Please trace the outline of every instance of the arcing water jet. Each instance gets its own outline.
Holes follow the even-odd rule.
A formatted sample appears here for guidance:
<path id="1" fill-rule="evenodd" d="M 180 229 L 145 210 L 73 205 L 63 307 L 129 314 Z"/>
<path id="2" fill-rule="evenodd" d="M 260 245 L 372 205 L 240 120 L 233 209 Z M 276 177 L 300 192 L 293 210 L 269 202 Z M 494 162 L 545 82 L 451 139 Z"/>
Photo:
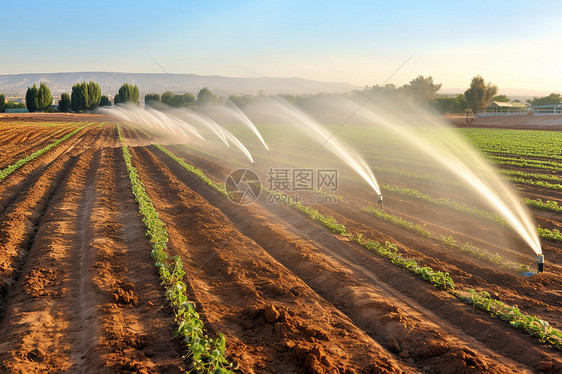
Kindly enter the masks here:
<path id="1" fill-rule="evenodd" d="M 268 152 L 271 150 L 268 145 L 263 138 L 261 134 L 252 121 L 247 117 L 245 113 L 240 110 L 236 105 L 229 100 L 229 106 L 222 107 L 227 111 L 233 115 L 237 117 L 256 135 Z"/>
<path id="2" fill-rule="evenodd" d="M 345 145 L 335 138 L 324 128 L 310 117 L 304 113 L 280 98 L 275 101 L 278 110 L 291 120 L 305 126 L 309 131 L 312 138 L 325 145 L 328 150 L 334 154 L 361 176 L 377 194 L 382 198 L 382 193 L 374 175 L 367 163 L 357 154 L 348 149 Z"/>
<path id="3" fill-rule="evenodd" d="M 97 112 L 103 113 L 117 118 L 126 122 L 142 126 L 146 130 L 153 132 L 161 131 L 181 137 L 183 135 L 186 139 L 190 139 L 186 131 L 200 139 L 205 140 L 201 134 L 190 124 L 175 117 L 167 115 L 159 111 L 152 109 L 142 109 L 134 105 L 123 104 L 119 104 L 114 106 L 97 108 Z"/>
<path id="4" fill-rule="evenodd" d="M 364 107 L 359 114 L 370 123 L 379 125 L 399 135 L 411 145 L 422 151 L 443 167 L 477 192 L 490 206 L 497 213 L 508 222 L 516 232 L 531 248 L 539 256 L 543 255 L 536 228 L 528 212 L 524 207 L 518 196 L 488 162 L 452 128 L 446 125 L 442 120 L 426 111 L 401 102 L 401 107 L 391 111 L 392 104 L 385 103 L 384 108 L 380 106 L 369 109 Z M 348 111 L 356 107 L 356 103 L 347 100 Z"/>

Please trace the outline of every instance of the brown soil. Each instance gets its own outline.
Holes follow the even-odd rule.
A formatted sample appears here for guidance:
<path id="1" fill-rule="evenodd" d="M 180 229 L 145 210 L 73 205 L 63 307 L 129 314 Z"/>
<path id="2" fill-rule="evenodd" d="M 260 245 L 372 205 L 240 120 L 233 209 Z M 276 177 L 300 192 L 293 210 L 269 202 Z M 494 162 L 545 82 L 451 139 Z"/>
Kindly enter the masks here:
<path id="1" fill-rule="evenodd" d="M 547 115 L 537 116 L 529 115 L 521 116 L 490 117 L 478 117 L 473 119 L 466 125 L 466 116 L 446 116 L 447 120 L 455 126 L 460 127 L 487 128 L 497 128 L 518 129 L 537 130 L 558 131 L 562 130 L 562 115 Z"/>
<path id="2" fill-rule="evenodd" d="M 111 122 L 114 120 L 109 116 L 100 114 L 84 113 L 0 113 L 0 123 L 9 123 L 15 121 L 44 123 L 47 122 L 100 122 Z"/>
<path id="3" fill-rule="evenodd" d="M 243 373 L 398 373 L 402 372 L 461 373 L 562 372 L 562 361 L 559 352 L 469 306 L 341 236 L 337 236 L 287 206 L 267 204 L 265 193 L 253 204 L 239 206 L 214 191 L 153 146 L 144 146 L 143 133 L 124 127 L 136 168 L 169 234 L 168 250 L 182 259 L 187 274 L 188 298 L 194 301 L 210 335 L 225 334 L 229 358 L 237 363 Z M 173 339 L 174 320 L 150 256 L 150 246 L 133 197 L 114 125 L 94 124 L 0 181 L 0 372 L 184 372 L 190 365 L 181 358 L 187 353 L 181 343 Z M 421 264 L 450 272 L 459 288 L 487 289 L 496 297 L 562 327 L 561 277 L 562 244 L 543 242 L 549 272 L 527 279 L 469 256 L 446 250 L 440 243 L 397 228 L 359 210 L 370 203 L 364 187 L 358 184 L 345 189 L 340 204 L 315 207 L 346 225 L 347 229 L 378 241 L 390 241 Z M 399 213 L 442 235 L 454 235 L 495 249 L 501 254 L 522 261 L 533 259 L 520 250 L 524 245 L 505 229 L 483 223 L 467 233 L 464 215 L 391 195 L 385 201 L 390 213 Z M 75 128 L 42 127 L 37 124 L 55 117 L 31 114 L 24 120 L 38 123 L 13 123 L 14 119 L 0 119 L 2 146 L 12 145 L 11 152 L 0 153 L 0 165 L 7 165 Z M 232 164 L 173 148 L 187 160 L 221 183 L 232 169 Z M 538 215 L 546 227 L 562 227 L 560 215 Z M 529 196 L 561 196 L 526 186 L 523 192 Z M 495 239 L 500 231 L 514 245 L 509 247 Z M 94 122 L 72 116 L 67 121 Z M 446 215 L 447 226 L 434 217 Z"/>

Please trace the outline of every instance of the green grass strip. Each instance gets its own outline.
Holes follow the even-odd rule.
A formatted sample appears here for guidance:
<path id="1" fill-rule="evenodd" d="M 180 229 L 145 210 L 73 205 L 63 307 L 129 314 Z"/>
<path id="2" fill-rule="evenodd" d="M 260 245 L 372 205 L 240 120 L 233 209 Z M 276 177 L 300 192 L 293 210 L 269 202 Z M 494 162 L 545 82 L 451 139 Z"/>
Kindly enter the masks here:
<path id="1" fill-rule="evenodd" d="M 84 125 L 75 130 L 71 132 L 59 139 L 25 157 L 18 160 L 13 164 L 5 168 L 0 171 L 0 182 L 4 179 L 9 175 L 29 162 L 38 157 L 42 155 L 51 149 L 73 136 L 87 125 Z"/>
<path id="2" fill-rule="evenodd" d="M 409 271 L 438 288 L 454 295 L 462 301 L 486 312 L 493 317 L 499 316 L 513 327 L 518 328 L 539 339 L 541 343 L 548 344 L 562 351 L 562 332 L 551 327 L 547 322 L 536 317 L 522 313 L 515 307 L 508 307 L 500 301 L 491 298 L 485 290 L 475 295 L 488 295 L 489 303 L 503 306 L 502 310 L 487 308 L 488 302 L 483 303 L 475 302 L 473 298 L 465 296 L 472 291 L 455 290 L 455 284 L 448 272 L 435 271 L 430 267 L 422 267 L 413 259 L 404 258 L 394 244 L 387 242 L 383 244 L 372 240 L 365 240 L 362 234 L 350 234 L 344 225 L 337 222 L 335 218 L 324 215 L 314 209 L 285 198 L 284 195 L 269 191 L 279 195 L 281 200 L 329 229 L 334 233 L 348 237 L 370 251 L 390 260 L 393 264 Z"/>
<path id="3" fill-rule="evenodd" d="M 214 339 L 205 334 L 204 326 L 196 309 L 194 303 L 188 300 L 186 295 L 187 287 L 183 281 L 185 274 L 182 262 L 179 256 L 170 257 L 166 251 L 166 245 L 168 241 L 168 235 L 163 221 L 158 218 L 158 214 L 149 197 L 139 176 L 137 169 L 133 166 L 131 156 L 127 146 L 124 142 L 123 135 L 119 126 L 117 126 L 119 137 L 122 144 L 122 151 L 135 199 L 139 206 L 139 210 L 143 217 L 143 222 L 147 228 L 147 235 L 150 239 L 150 243 L 152 247 L 151 255 L 154 260 L 164 287 L 166 297 L 173 308 L 177 325 L 175 335 L 182 338 L 190 352 L 186 358 L 190 358 L 193 366 L 193 371 L 199 373 L 232 373 L 231 369 L 235 369 L 234 365 L 226 360 L 226 342 L 224 336 L 219 333 L 218 337 Z"/>

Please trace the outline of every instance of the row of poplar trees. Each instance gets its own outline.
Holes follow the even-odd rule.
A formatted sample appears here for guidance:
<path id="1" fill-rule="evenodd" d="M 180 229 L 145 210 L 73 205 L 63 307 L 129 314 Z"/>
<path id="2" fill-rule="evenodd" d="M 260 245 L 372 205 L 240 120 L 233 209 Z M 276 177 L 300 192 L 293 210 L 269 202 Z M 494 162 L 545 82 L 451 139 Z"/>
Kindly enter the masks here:
<path id="1" fill-rule="evenodd" d="M 71 95 L 63 93 L 58 105 L 58 110 L 62 112 L 68 112 L 72 111 L 77 112 L 91 111 L 95 109 L 99 106 L 110 106 L 111 102 L 107 96 L 101 94 L 101 89 L 98 83 L 91 81 L 87 83 L 83 82 L 73 85 Z M 26 106 L 29 112 L 48 111 L 51 106 L 53 99 L 50 91 L 46 84 L 42 82 L 38 88 L 35 84 L 27 89 L 26 96 Z M 138 104 L 139 100 L 139 91 L 136 85 L 125 83 L 120 88 L 115 97 L 115 104 L 130 102 Z"/>

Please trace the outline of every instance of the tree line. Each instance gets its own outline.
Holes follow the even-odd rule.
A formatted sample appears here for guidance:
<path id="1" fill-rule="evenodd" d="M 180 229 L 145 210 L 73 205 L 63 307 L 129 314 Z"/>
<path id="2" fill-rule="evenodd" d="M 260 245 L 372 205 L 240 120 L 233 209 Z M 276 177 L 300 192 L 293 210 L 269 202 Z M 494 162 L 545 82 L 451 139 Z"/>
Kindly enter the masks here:
<path id="1" fill-rule="evenodd" d="M 375 94 L 387 97 L 392 97 L 420 102 L 429 105 L 441 113 L 458 114 L 468 112 L 477 113 L 487 107 L 491 101 L 510 101 L 506 95 L 498 95 L 498 86 L 486 81 L 479 75 L 472 79 L 469 87 L 465 92 L 454 97 L 438 96 L 438 92 L 443 84 L 434 83 L 432 76 L 426 77 L 420 75 L 401 87 L 390 84 L 383 86 L 377 85 L 354 91 L 345 95 L 355 98 L 365 98 Z M 35 84 L 27 89 L 25 104 L 21 103 L 6 102 L 4 95 L 0 94 L 0 112 L 13 108 L 26 108 L 31 112 L 42 111 L 79 112 L 92 111 L 100 106 L 108 106 L 112 105 L 107 95 L 101 95 L 101 89 L 98 83 L 92 81 L 77 83 L 72 87 L 71 94 L 63 93 L 55 110 L 52 106 L 53 99 L 49 88 L 44 82 L 40 82 L 39 88 Z M 219 96 L 211 92 L 208 88 L 204 86 L 196 96 L 190 93 L 176 94 L 170 91 L 165 92 L 161 95 L 156 93 L 149 93 L 144 96 L 145 105 L 159 109 L 164 104 L 168 106 L 193 108 L 220 103 L 230 100 L 238 106 L 242 106 L 266 96 L 261 92 L 257 95 L 231 95 L 227 98 Z M 114 97 L 114 104 L 127 103 L 139 104 L 139 89 L 135 84 L 124 83 Z M 562 103 L 562 95 L 553 93 L 544 97 L 536 97 L 526 101 L 531 105 L 549 105 Z M 315 97 L 328 94 L 317 94 L 315 95 L 280 95 L 288 101 L 296 105 L 304 105 Z"/>
<path id="2" fill-rule="evenodd" d="M 79 112 L 92 111 L 101 106 L 110 106 L 112 104 L 107 95 L 101 95 L 101 89 L 98 83 L 92 81 L 77 83 L 71 88 L 71 94 L 66 93 L 62 93 L 57 108 L 52 108 L 53 98 L 47 84 L 41 81 L 38 89 L 36 84 L 26 90 L 25 103 L 18 103 L 10 102 L 6 103 L 4 95 L 0 94 L 0 112 L 4 112 L 5 109 L 20 108 L 27 108 L 29 112 Z M 120 88 L 118 92 L 115 96 L 115 104 L 119 103 L 132 102 L 138 105 L 139 97 L 139 91 L 136 85 L 125 83 Z"/>
<path id="3" fill-rule="evenodd" d="M 165 92 L 161 95 L 154 93 L 145 94 L 145 106 L 149 106 L 157 109 L 162 107 L 161 103 L 172 107 L 178 107 L 195 108 L 212 104 L 218 104 L 226 102 L 226 98 L 221 97 L 213 93 L 206 87 L 203 87 L 196 96 L 190 93 L 179 94 L 175 94 L 170 91 Z"/>
<path id="4" fill-rule="evenodd" d="M 505 95 L 497 95 L 498 87 L 490 82 L 485 82 L 484 78 L 479 75 L 472 79 L 468 88 L 465 92 L 452 97 L 437 95 L 442 85 L 434 82 L 432 77 L 425 77 L 421 75 L 400 87 L 393 84 L 389 84 L 382 86 L 376 85 L 342 95 L 354 99 L 362 101 L 371 96 L 378 95 L 388 98 L 393 98 L 418 102 L 430 107 L 443 114 L 464 114 L 468 111 L 475 114 L 486 108 L 493 101 L 507 102 L 512 101 Z M 321 96 L 337 96 L 343 94 L 331 94 L 322 93 L 311 95 L 280 95 L 286 100 L 298 106 L 304 107 L 310 102 Z M 562 95 L 553 93 L 548 96 L 526 100 L 531 105 L 548 105 L 562 103 Z M 229 99 L 238 106 L 243 106 L 266 96 L 262 93 L 255 95 L 230 95 Z"/>

